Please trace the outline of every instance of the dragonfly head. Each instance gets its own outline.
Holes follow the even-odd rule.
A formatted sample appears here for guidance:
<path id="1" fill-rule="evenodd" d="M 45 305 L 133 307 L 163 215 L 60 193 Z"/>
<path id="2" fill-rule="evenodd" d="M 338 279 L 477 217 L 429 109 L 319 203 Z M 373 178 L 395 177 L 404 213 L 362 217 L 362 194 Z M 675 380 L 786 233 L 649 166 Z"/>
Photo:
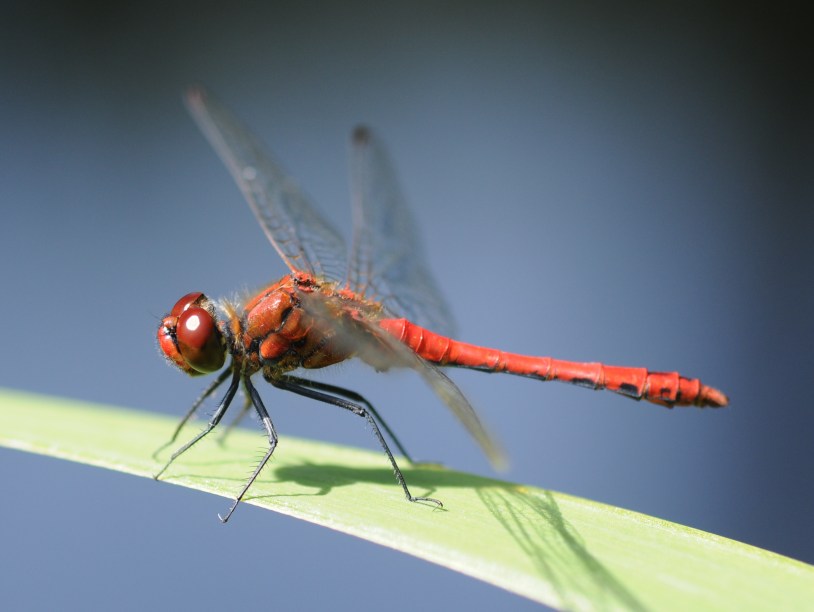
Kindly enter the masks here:
<path id="1" fill-rule="evenodd" d="M 176 302 L 169 315 L 164 317 L 159 327 L 157 335 L 160 349 L 168 361 L 190 375 L 194 376 L 211 373 L 220 369 L 224 365 L 226 354 L 226 346 L 223 336 L 218 328 L 213 304 L 203 293 L 194 292 L 186 295 Z"/>

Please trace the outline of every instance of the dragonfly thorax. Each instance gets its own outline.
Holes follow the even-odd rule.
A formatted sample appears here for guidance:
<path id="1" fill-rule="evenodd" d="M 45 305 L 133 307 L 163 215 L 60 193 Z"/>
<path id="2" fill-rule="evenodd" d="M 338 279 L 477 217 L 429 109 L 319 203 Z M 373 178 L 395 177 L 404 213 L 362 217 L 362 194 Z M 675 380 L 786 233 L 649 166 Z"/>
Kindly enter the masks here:
<path id="1" fill-rule="evenodd" d="M 303 300 L 314 294 L 323 295 L 318 285 L 304 284 L 300 277 L 287 276 L 261 292 L 244 306 L 242 340 L 246 357 L 253 366 L 263 369 L 267 378 L 299 368 L 320 368 L 340 362 L 351 356 L 348 350 L 342 349 L 336 341 L 336 327 L 326 324 L 318 308 L 316 313 L 306 307 Z M 334 295 L 329 291 L 325 291 L 329 295 Z"/>

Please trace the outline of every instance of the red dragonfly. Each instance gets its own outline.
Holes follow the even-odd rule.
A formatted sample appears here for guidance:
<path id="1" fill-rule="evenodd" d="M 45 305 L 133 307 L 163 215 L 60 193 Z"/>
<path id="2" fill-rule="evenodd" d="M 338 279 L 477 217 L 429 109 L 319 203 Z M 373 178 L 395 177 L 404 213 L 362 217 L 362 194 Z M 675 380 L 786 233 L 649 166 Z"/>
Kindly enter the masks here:
<path id="1" fill-rule="evenodd" d="M 322 368 L 356 357 L 381 372 L 395 367 L 415 370 L 463 424 L 495 465 L 504 459 L 467 399 L 440 367 L 459 367 L 491 372 L 504 372 L 545 381 L 556 380 L 594 389 L 603 389 L 666 406 L 724 407 L 729 401 L 722 392 L 674 372 L 651 372 L 646 369 L 574 362 L 509 353 L 452 340 L 451 321 L 445 302 L 422 256 L 417 229 L 402 198 L 389 157 L 373 133 L 362 126 L 353 131 L 351 146 L 351 178 L 354 233 L 348 266 L 345 245 L 339 233 L 315 208 L 242 123 L 202 88 L 192 88 L 185 97 L 190 112 L 231 173 L 272 245 L 290 270 L 290 274 L 264 288 L 242 305 L 224 300 L 214 301 L 198 291 L 181 297 L 161 323 L 157 333 L 160 348 L 169 362 L 191 376 L 213 373 L 223 368 L 228 354 L 230 363 L 192 406 L 175 431 L 169 445 L 207 397 L 229 379 L 228 389 L 204 430 L 178 449 L 155 477 L 160 477 L 173 461 L 218 426 L 241 385 L 246 395 L 244 412 L 253 406 L 267 432 L 269 448 L 221 521 L 226 522 L 274 452 L 279 436 L 250 378 L 258 373 L 274 387 L 340 407 L 367 420 L 390 462 L 407 499 L 443 505 L 436 499 L 413 496 L 381 430 L 385 430 L 406 459 L 411 458 L 373 406 L 363 396 L 346 389 L 294 375 L 295 370 Z"/>

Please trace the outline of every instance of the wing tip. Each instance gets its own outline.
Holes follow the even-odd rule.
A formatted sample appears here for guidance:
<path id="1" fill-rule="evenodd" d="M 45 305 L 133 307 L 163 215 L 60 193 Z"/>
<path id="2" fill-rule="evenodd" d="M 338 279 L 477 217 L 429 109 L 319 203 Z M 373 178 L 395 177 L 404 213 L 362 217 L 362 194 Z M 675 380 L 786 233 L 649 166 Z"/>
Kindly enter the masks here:
<path id="1" fill-rule="evenodd" d="M 361 145 L 366 145 L 370 143 L 373 139 L 372 131 L 367 125 L 360 124 L 355 127 L 352 133 L 352 139 L 354 144 Z"/>
<path id="2" fill-rule="evenodd" d="M 504 473 L 508 471 L 510 464 L 509 460 L 505 453 L 501 450 L 499 450 L 496 455 L 490 455 L 489 458 L 491 464 L 493 468 L 496 471 L 500 473 Z"/>
<path id="3" fill-rule="evenodd" d="M 194 83 L 185 90 L 184 99 L 187 106 L 192 109 L 199 108 L 205 106 L 206 102 L 209 97 L 209 93 L 204 85 L 200 83 Z"/>

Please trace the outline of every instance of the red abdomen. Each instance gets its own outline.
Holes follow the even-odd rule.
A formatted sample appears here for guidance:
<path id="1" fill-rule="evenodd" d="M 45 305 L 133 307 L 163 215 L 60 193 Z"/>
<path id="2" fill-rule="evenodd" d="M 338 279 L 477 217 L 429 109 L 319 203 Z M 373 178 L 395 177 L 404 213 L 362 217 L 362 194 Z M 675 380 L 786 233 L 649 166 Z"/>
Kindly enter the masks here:
<path id="1" fill-rule="evenodd" d="M 703 384 L 697 379 L 685 377 L 676 372 L 652 372 L 644 368 L 610 366 L 599 363 L 584 363 L 515 354 L 456 341 L 447 337 L 439 335 L 403 319 L 386 319 L 379 321 L 379 325 L 426 360 L 441 365 L 462 367 L 492 372 L 504 372 L 545 381 L 556 380 L 598 390 L 606 389 L 638 400 L 642 399 L 670 407 L 677 405 L 692 405 L 702 407 L 722 407 L 728 405 L 728 398 L 721 391 Z"/>

